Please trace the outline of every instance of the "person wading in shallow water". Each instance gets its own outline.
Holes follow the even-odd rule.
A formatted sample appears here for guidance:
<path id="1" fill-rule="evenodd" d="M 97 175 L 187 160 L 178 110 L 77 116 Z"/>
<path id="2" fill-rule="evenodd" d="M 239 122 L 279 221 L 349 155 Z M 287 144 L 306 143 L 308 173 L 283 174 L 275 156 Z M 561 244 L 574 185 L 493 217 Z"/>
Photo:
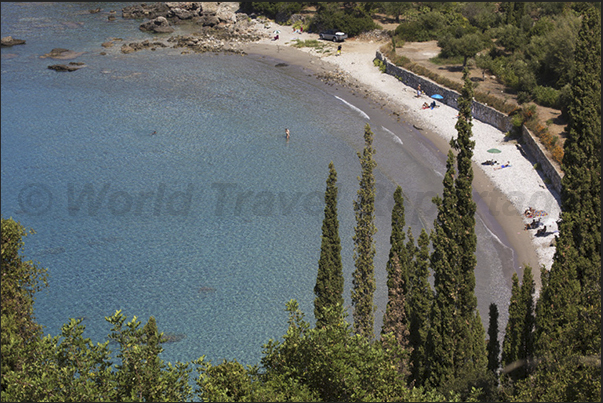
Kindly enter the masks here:
<path id="1" fill-rule="evenodd" d="M 286 135 L 286 136 L 287 141 L 290 137 L 290 132 L 288 128 L 287 127 L 285 131 Z"/>

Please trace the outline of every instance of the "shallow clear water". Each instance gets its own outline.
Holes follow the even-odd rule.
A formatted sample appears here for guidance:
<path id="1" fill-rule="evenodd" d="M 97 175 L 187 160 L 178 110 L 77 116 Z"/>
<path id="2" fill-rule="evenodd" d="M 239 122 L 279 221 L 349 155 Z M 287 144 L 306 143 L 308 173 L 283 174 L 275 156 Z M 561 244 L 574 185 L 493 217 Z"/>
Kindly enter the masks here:
<path id="1" fill-rule="evenodd" d="M 107 23 L 108 9 L 121 10 L 123 3 L 100 3 L 103 13 L 88 14 L 97 3 L 2 3 L 2 35 L 27 40 L 26 45 L 2 49 L 2 101 L 1 177 L 2 213 L 37 231 L 26 240 L 25 254 L 50 270 L 49 287 L 37 295 L 36 317 L 53 336 L 70 317 L 84 317 L 88 336 L 99 342 L 110 330 L 103 318 L 120 309 L 145 321 L 153 314 L 163 332 L 187 335 L 182 341 L 165 345 L 164 359 L 188 361 L 205 354 L 211 360 L 236 359 L 245 364 L 258 363 L 263 342 L 282 336 L 286 328 L 285 302 L 294 297 L 312 322 L 315 277 L 319 255 L 324 191 L 330 160 L 338 171 L 340 233 L 346 285 L 345 297 L 349 306 L 353 253 L 354 201 L 360 169 L 356 152 L 361 150 L 364 125 L 368 122 L 375 134 L 377 195 L 376 326 L 378 332 L 387 295 L 385 268 L 389 246 L 391 199 L 395 185 L 402 185 L 406 198 L 406 218 L 417 238 L 422 226 L 431 227 L 436 212 L 431 200 L 441 189 L 444 160 L 415 130 L 391 119 L 365 101 L 341 94 L 336 97 L 328 88 L 290 68 L 280 68 L 262 57 L 204 54 L 181 55 L 174 50 L 100 56 L 100 44 L 113 36 L 136 40 L 151 38 L 137 29 L 139 22 L 119 19 Z M 476 294 L 486 327 L 488 303 L 498 302 L 503 325 L 510 293 L 506 271 L 513 266 L 512 251 L 501 243 L 478 217 L 478 262 Z M 57 46 L 85 53 L 73 60 L 85 62 L 87 66 L 72 73 L 57 73 L 46 66 L 66 62 L 39 58 Z M 291 129 L 291 140 L 285 142 L 284 129 Z"/>

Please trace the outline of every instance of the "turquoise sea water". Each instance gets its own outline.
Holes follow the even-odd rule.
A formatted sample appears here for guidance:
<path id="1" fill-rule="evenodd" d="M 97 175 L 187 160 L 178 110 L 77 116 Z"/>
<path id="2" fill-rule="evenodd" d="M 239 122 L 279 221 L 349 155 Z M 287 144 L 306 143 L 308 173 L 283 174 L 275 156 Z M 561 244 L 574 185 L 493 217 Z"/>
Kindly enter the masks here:
<path id="1" fill-rule="evenodd" d="M 211 360 L 236 359 L 247 365 L 259 362 L 262 344 L 286 332 L 285 302 L 294 298 L 313 323 L 313 291 L 319 254 L 324 190 L 330 160 L 338 171 L 340 232 L 348 306 L 353 267 L 353 206 L 360 168 L 356 153 L 362 149 L 364 124 L 369 123 L 375 135 L 377 196 L 376 331 L 380 326 L 387 294 L 385 267 L 389 246 L 391 198 L 396 185 L 401 185 L 406 195 L 406 218 L 417 238 L 422 226 L 431 227 L 436 211 L 430 199 L 441 191 L 444 157 L 413 128 L 392 119 L 369 102 L 329 87 L 291 67 L 276 67 L 273 60 L 254 55 L 180 54 L 179 50 L 144 51 L 124 56 L 117 51 L 104 56 L 100 44 L 112 37 L 137 40 L 153 38 L 137 29 L 139 22 L 126 20 L 106 21 L 109 9 L 120 13 L 124 3 L 2 3 L 2 35 L 27 40 L 26 45 L 2 49 L 2 91 L 1 188 L 3 218 L 12 217 L 38 232 L 26 239 L 25 254 L 50 270 L 49 286 L 36 297 L 36 317 L 55 336 L 70 317 L 84 317 L 88 337 L 101 342 L 110 329 L 103 318 L 120 309 L 145 321 L 153 314 L 163 332 L 186 335 L 182 341 L 165 345 L 164 359 L 188 361 L 205 354 Z M 485 327 L 489 302 L 498 302 L 503 329 L 510 292 L 509 278 L 514 266 L 513 253 L 496 235 L 495 223 L 484 216 L 477 219 L 478 261 L 476 293 Z M 74 60 L 87 66 L 69 74 L 46 69 L 51 64 L 70 62 L 39 58 L 57 46 L 84 53 Z M 100 5 L 104 11 L 98 14 L 87 13 Z M 284 128 L 291 130 L 291 140 L 285 141 Z"/>

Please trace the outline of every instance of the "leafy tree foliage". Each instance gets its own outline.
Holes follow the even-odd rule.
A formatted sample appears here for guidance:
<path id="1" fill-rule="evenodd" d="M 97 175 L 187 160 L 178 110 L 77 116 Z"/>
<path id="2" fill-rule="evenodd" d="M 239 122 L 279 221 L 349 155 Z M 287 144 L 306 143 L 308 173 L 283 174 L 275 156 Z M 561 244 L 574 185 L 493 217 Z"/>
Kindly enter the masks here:
<path id="1" fill-rule="evenodd" d="M 339 234 L 339 222 L 337 216 L 337 198 L 338 190 L 336 185 L 337 179 L 337 175 L 332 161 L 329 165 L 329 174 L 325 194 L 325 203 L 324 218 L 322 228 L 321 252 L 318 264 L 318 271 L 316 283 L 314 290 L 316 297 L 314 303 L 314 312 L 316 320 L 316 326 L 321 327 L 327 325 L 323 312 L 326 307 L 337 310 L 343 311 L 343 306 L 344 302 L 343 295 L 344 282 L 341 255 L 341 244 Z"/>
<path id="2" fill-rule="evenodd" d="M 497 5 L 493 2 L 466 2 L 461 12 L 464 17 L 468 20 L 471 25 L 477 27 L 482 32 L 499 25 L 501 19 L 500 15 L 496 13 Z"/>
<path id="3" fill-rule="evenodd" d="M 378 6 L 383 12 L 394 17 L 396 23 L 400 23 L 400 16 L 404 14 L 408 10 L 411 8 L 411 4 L 407 2 L 383 2 Z"/>
<path id="4" fill-rule="evenodd" d="M 125 323 L 126 317 L 118 310 L 114 315 L 105 319 L 113 325 L 109 339 L 117 342 L 119 349 L 117 356 L 119 364 L 113 364 L 111 352 L 108 348 L 109 340 L 95 345 L 83 335 L 85 329 L 80 320 L 73 319 L 62 327 L 61 336 L 48 336 L 40 341 L 37 359 L 24 366 L 21 372 L 12 372 L 6 377 L 7 387 L 2 390 L 2 400 L 23 401 L 183 401 L 192 399 L 192 388 L 189 384 L 189 375 L 191 371 L 188 363 L 166 364 L 158 357 L 163 349 L 160 345 L 163 334 L 158 332 L 153 318 L 142 328 L 135 316 L 130 322 Z"/>
<path id="5" fill-rule="evenodd" d="M 342 315 L 333 327 L 312 328 L 305 322 L 296 302 L 291 300 L 287 305 L 289 316 L 289 327 L 281 342 L 271 340 L 264 347 L 264 355 L 262 359 L 263 379 L 269 379 L 275 374 L 281 374 L 310 390 L 313 395 L 321 401 L 441 401 L 449 399 L 458 402 L 458 395 L 453 394 L 448 397 L 418 388 L 407 389 L 405 379 L 398 371 L 395 364 L 400 354 L 394 343 L 387 343 L 389 335 L 383 336 L 387 344 L 393 346 L 393 349 L 384 348 L 382 343 L 368 340 L 363 336 L 354 333 Z"/>
<path id="6" fill-rule="evenodd" d="M 23 226 L 11 219 L 1 218 L 1 305 L 1 361 L 2 375 L 0 385 L 0 390 L 4 391 L 8 386 L 6 379 L 10 374 L 23 371 L 24 367 L 36 360 L 39 354 L 38 345 L 43 328 L 35 322 L 33 307 L 36 292 L 47 284 L 47 271 L 26 258 L 22 253 L 25 237 L 29 234 L 34 234 L 33 230 L 26 230 Z"/>
<path id="7" fill-rule="evenodd" d="M 280 23 L 287 23 L 291 16 L 292 15 L 300 12 L 308 3 L 298 2 L 240 2 L 240 10 L 248 14 L 255 13 L 260 14 L 275 20 Z"/>
<path id="8" fill-rule="evenodd" d="M 378 28 L 363 3 L 349 2 L 344 3 L 332 2 L 319 2 L 316 8 L 316 13 L 310 24 L 310 29 L 315 32 L 319 32 L 328 29 L 336 29 L 345 32 L 351 37 L 356 36 L 363 32 L 370 31 Z"/>
<path id="9" fill-rule="evenodd" d="M 467 61 L 489 45 L 489 40 L 478 33 L 470 33 L 457 38 L 450 35 L 445 36 L 438 41 L 438 45 L 441 49 L 440 53 L 440 57 L 445 58 L 451 58 L 459 56 L 463 58 L 463 67 L 467 66 Z"/>
<path id="10" fill-rule="evenodd" d="M 353 273 L 352 303 L 353 307 L 354 330 L 358 334 L 368 339 L 372 339 L 374 332 L 374 312 L 376 308 L 373 302 L 373 295 L 376 287 L 374 273 L 375 242 L 373 237 L 377 230 L 375 224 L 375 182 L 373 170 L 377 165 L 372 156 L 375 152 L 373 145 L 373 134 L 367 122 L 364 132 L 365 147 L 362 154 L 358 153 L 363 174 L 359 178 L 359 189 L 357 193 L 358 198 L 354 202 L 354 207 L 356 219 L 355 233 L 353 237 L 355 247 L 354 251 L 355 269 Z"/>

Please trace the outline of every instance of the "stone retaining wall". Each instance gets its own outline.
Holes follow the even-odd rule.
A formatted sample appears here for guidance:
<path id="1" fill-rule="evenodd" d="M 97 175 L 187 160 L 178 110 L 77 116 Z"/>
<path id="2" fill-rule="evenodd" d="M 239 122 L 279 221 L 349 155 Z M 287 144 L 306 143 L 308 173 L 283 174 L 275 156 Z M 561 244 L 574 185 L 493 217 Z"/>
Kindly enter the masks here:
<path id="1" fill-rule="evenodd" d="M 392 63 L 379 51 L 376 51 L 376 58 L 383 62 L 386 68 L 385 73 L 392 75 L 399 79 L 401 82 L 410 87 L 416 89 L 420 83 L 422 91 L 428 94 L 440 94 L 444 97 L 439 102 L 454 108 L 458 109 L 457 99 L 461 95 L 455 91 L 442 86 L 425 77 L 416 74 Z M 549 178 L 554 189 L 559 193 L 561 192 L 561 183 L 562 173 L 560 169 L 554 166 L 552 162 L 548 159 L 541 145 L 535 141 L 532 135 L 524 125 L 522 128 L 522 140 L 527 151 L 539 164 L 545 175 Z M 512 129 L 512 125 L 510 117 L 503 113 L 487 105 L 474 101 L 472 108 L 474 118 L 480 121 L 490 125 L 505 133 Z"/>
<path id="2" fill-rule="evenodd" d="M 560 169 L 553 164 L 546 156 L 545 151 L 542 145 L 536 141 L 530 131 L 524 126 L 522 126 L 522 137 L 523 143 L 522 145 L 527 151 L 539 164 L 540 168 L 551 182 L 551 184 L 558 194 L 561 194 L 561 180 L 563 176 Z"/>

